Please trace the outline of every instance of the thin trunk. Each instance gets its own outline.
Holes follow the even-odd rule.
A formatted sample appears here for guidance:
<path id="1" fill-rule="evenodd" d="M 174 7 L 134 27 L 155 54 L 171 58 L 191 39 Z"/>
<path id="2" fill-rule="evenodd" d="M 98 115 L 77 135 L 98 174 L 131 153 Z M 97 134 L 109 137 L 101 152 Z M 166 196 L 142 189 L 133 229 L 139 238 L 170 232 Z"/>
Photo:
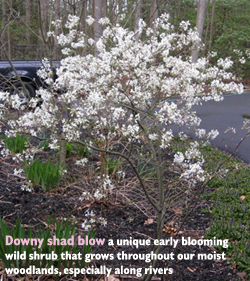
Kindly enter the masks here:
<path id="1" fill-rule="evenodd" d="M 135 17 L 135 31 L 136 33 L 138 31 L 139 27 L 139 22 L 141 18 L 141 12 L 142 4 L 142 0 L 137 0 L 136 12 Z M 136 36 L 136 40 L 140 39 L 139 38 L 139 34 L 137 33 Z"/>
<path id="2" fill-rule="evenodd" d="M 80 15 L 80 29 L 86 32 L 86 21 L 85 21 L 87 17 L 87 0 L 83 0 L 85 1 L 82 1 L 82 3 Z"/>
<path id="3" fill-rule="evenodd" d="M 206 6 L 206 0 L 199 0 L 198 4 L 197 15 L 196 26 L 198 34 L 201 40 L 202 40 L 202 36 L 204 25 L 205 18 Z M 193 63 L 197 62 L 199 55 L 199 50 L 200 44 L 196 44 L 194 51 L 193 49 L 192 57 L 192 61 Z"/>
<path id="4" fill-rule="evenodd" d="M 66 161 L 66 149 L 67 141 L 63 139 L 60 142 L 60 146 L 59 159 L 60 163 L 64 168 Z"/>
<path id="5" fill-rule="evenodd" d="M 151 29 L 153 27 L 153 23 L 156 19 L 157 17 L 158 19 L 158 0 L 153 0 L 151 1 L 150 16 L 150 25 Z"/>
<path id="6" fill-rule="evenodd" d="M 115 19 L 114 10 L 114 1 L 112 0 L 108 2 L 110 3 L 109 4 L 107 8 L 108 8 L 108 17 L 111 23 L 114 24 Z"/>
<path id="7" fill-rule="evenodd" d="M 212 13 L 211 18 L 210 33 L 209 46 L 208 50 L 210 53 L 211 49 L 213 40 L 214 28 L 215 12 L 216 4 L 216 0 L 213 0 Z"/>
<path id="8" fill-rule="evenodd" d="M 48 0 L 38 0 L 39 4 L 40 24 L 40 30 L 41 36 L 43 39 L 44 43 L 46 42 L 47 26 L 47 21 L 48 15 L 47 17 L 48 9 Z"/>
<path id="9" fill-rule="evenodd" d="M 61 20 L 60 19 L 60 0 L 55 0 L 54 5 L 55 17 L 55 21 Z M 58 43 L 57 36 L 59 35 L 60 31 L 59 27 L 56 24 L 55 31 L 54 43 L 55 47 L 59 44 Z"/>
<path id="10" fill-rule="evenodd" d="M 119 14 L 122 14 L 124 1 L 118 0 L 118 8 Z"/>
<path id="11" fill-rule="evenodd" d="M 88 0 L 87 7 L 87 15 L 89 15 L 93 17 L 94 17 L 94 1 L 96 0 Z M 93 38 L 94 38 L 94 30 L 93 26 L 90 27 L 86 24 L 87 31 L 90 37 Z"/>
<path id="12" fill-rule="evenodd" d="M 102 27 L 99 23 L 99 21 L 102 17 L 102 0 L 94 0 L 94 17 L 95 21 L 94 26 L 94 40 L 97 42 L 101 36 L 102 34 Z M 97 56 L 97 51 L 95 48 L 95 53 Z"/>
<path id="13" fill-rule="evenodd" d="M 208 38 L 208 36 L 210 25 L 210 15 L 208 9 L 206 9 L 206 17 L 207 21 L 205 34 L 204 41 L 205 42 L 207 42 Z M 205 45 L 205 48 L 204 53 L 206 53 L 207 49 L 207 45 Z"/>
<path id="14" fill-rule="evenodd" d="M 93 1 L 95 0 L 89 0 L 88 3 L 88 14 L 92 15 L 94 10 L 93 8 L 94 4 Z"/>
<path id="15" fill-rule="evenodd" d="M 76 15 L 76 11 L 77 7 L 76 9 L 76 4 L 75 0 L 72 0 L 71 2 L 72 10 L 72 14 L 75 15 Z"/>
<path id="16" fill-rule="evenodd" d="M 31 36 L 30 32 L 31 18 L 31 4 L 30 0 L 25 0 L 25 14 L 26 12 L 25 18 L 26 30 L 26 34 L 27 44 L 31 44 Z"/>
<path id="17" fill-rule="evenodd" d="M 180 0 L 178 0 L 178 18 L 180 22 L 182 19 L 181 6 Z"/>
<path id="18" fill-rule="evenodd" d="M 1 35 L 1 59 L 4 59 L 5 57 L 5 51 L 7 40 L 6 28 L 7 22 L 7 5 L 6 0 L 3 0 L 2 3 L 2 18 Z"/>
<path id="19" fill-rule="evenodd" d="M 102 6 L 102 15 L 103 19 L 105 17 L 107 17 L 107 0 L 103 0 L 102 3 L 103 1 Z"/>

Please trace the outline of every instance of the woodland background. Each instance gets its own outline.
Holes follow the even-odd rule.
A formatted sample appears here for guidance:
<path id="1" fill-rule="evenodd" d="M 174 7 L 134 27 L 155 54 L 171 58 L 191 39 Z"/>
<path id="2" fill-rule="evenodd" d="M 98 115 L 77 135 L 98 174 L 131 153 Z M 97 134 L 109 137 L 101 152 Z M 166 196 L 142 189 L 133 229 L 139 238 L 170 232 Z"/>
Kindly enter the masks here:
<path id="1" fill-rule="evenodd" d="M 52 59 L 60 59 L 61 55 L 58 46 L 57 39 L 47 36 L 47 31 L 54 31 L 56 35 L 62 32 L 61 28 L 56 28 L 51 22 L 59 20 L 65 23 L 69 14 L 77 15 L 81 19 L 79 29 L 90 35 L 96 40 L 99 38 L 102 32 L 102 28 L 97 19 L 104 17 L 108 17 L 113 25 L 122 18 L 122 26 L 136 31 L 138 24 L 138 20 L 142 17 L 150 26 L 156 17 L 164 13 L 169 13 L 171 23 L 176 24 L 182 21 L 190 21 L 191 26 L 197 26 L 199 32 L 204 44 L 201 55 L 206 55 L 209 51 L 217 52 L 217 57 L 231 57 L 235 62 L 239 56 L 248 56 L 250 52 L 250 42 L 249 38 L 250 30 L 250 1 L 246 0 L 135 0 L 128 0 L 124 1 L 118 0 L 42 0 L 2 0 L 0 3 L 1 7 L 0 14 L 1 14 L 0 21 L 1 30 L 0 39 L 0 57 L 2 60 L 8 57 L 11 59 L 41 59 L 44 57 L 48 57 Z M 234 70 L 238 75 L 247 79 L 248 72 L 250 64 L 246 61 L 244 65 L 235 63 Z M 88 26 L 85 20 L 90 15 L 97 20 L 93 26 Z"/>

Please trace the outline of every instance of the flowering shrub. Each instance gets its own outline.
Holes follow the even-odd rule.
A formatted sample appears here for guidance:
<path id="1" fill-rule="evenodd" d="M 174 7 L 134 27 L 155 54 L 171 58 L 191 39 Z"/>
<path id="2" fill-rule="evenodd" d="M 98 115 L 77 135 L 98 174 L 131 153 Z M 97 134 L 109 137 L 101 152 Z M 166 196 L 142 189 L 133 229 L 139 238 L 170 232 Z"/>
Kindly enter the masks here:
<path id="1" fill-rule="evenodd" d="M 235 78 L 227 69 L 233 64 L 229 59 L 219 59 L 218 66 L 210 65 L 208 58 L 199 58 L 196 64 L 191 62 L 191 50 L 199 39 L 197 33 L 189 28 L 189 24 L 182 22 L 177 33 L 169 22 L 167 15 L 163 15 L 155 21 L 154 29 L 147 28 L 145 23 L 141 20 L 137 33 L 126 29 L 119 25 L 111 26 L 107 18 L 99 23 L 106 26 L 100 39 L 96 42 L 77 30 L 78 21 L 77 17 L 71 17 L 67 23 L 68 33 L 60 35 L 58 39 L 66 56 L 57 70 L 57 78 L 55 82 L 51 82 L 48 62 L 44 61 L 44 68 L 39 71 L 40 75 L 51 86 L 47 89 L 39 89 L 38 93 L 44 102 L 32 112 L 27 112 L 9 125 L 8 135 L 25 132 L 37 137 L 45 130 L 50 131 L 49 141 L 52 147 L 58 147 L 63 141 L 82 144 L 88 138 L 88 148 L 99 153 L 101 163 L 107 154 L 123 160 L 122 167 L 118 167 L 123 173 L 135 176 L 138 180 L 133 183 L 141 188 L 146 198 L 153 208 L 157 217 L 157 239 L 161 238 L 166 214 L 181 197 L 186 197 L 192 194 L 192 187 L 198 182 L 203 182 L 210 176 L 203 171 L 204 160 L 197 143 L 192 141 L 186 151 L 171 152 L 171 147 L 174 140 L 173 125 L 181 127 L 196 128 L 200 125 L 201 120 L 192 109 L 193 105 L 200 104 L 209 100 L 221 101 L 225 92 L 242 92 L 242 86 L 234 82 Z M 217 137 L 218 131 L 207 132 L 202 129 L 197 129 L 197 136 L 204 139 Z M 105 183 L 106 175 L 100 170 L 101 186 Z M 169 178 L 170 174 L 177 175 L 176 182 Z M 182 131 L 179 136 L 184 142 L 186 137 Z M 96 50 L 96 54 L 87 51 L 92 49 Z M 93 24 L 92 20 L 88 17 L 88 24 Z M 109 178 L 109 186 L 115 187 Z M 178 97 L 178 102 L 173 101 L 173 97 Z"/>

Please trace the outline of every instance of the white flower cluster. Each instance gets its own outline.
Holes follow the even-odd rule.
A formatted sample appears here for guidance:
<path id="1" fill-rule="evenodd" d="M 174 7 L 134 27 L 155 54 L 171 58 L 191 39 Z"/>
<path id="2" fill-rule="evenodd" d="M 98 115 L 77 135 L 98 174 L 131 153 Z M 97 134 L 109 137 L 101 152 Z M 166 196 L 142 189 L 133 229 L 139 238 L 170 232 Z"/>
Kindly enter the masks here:
<path id="1" fill-rule="evenodd" d="M 85 231 L 88 231 L 96 225 L 106 226 L 107 225 L 107 221 L 102 217 L 97 217 L 97 216 L 93 210 L 89 211 L 88 209 L 85 213 L 85 215 L 86 219 L 84 221 L 81 226 Z"/>
<path id="2" fill-rule="evenodd" d="M 186 159 L 185 158 L 182 152 L 178 152 L 174 155 L 174 159 L 173 162 L 179 164 L 184 163 L 182 162 Z"/>
<path id="3" fill-rule="evenodd" d="M 22 191 L 31 192 L 32 192 L 32 188 L 28 185 L 22 185 L 21 188 Z"/>
<path id="4" fill-rule="evenodd" d="M 99 21 L 100 24 L 103 25 L 109 25 L 110 24 L 110 20 L 107 18 L 101 18 Z"/>
<path id="5" fill-rule="evenodd" d="M 70 15 L 69 14 L 68 19 L 65 25 L 66 28 L 72 29 L 78 26 L 79 22 L 79 17 L 78 17 L 75 15 Z"/>
<path id="6" fill-rule="evenodd" d="M 89 15 L 88 14 L 86 21 L 86 23 L 90 26 L 94 24 L 95 20 L 94 18 Z"/>
<path id="7" fill-rule="evenodd" d="M 164 133 L 163 134 L 161 139 L 161 143 L 160 148 L 164 149 L 169 146 L 171 141 L 173 137 L 173 133 L 172 130 L 170 130 Z"/>
<path id="8" fill-rule="evenodd" d="M 17 170 L 15 167 L 14 171 L 14 175 L 20 177 L 18 176 L 22 176 L 20 175 L 25 171 L 21 168 Z"/>
<path id="9" fill-rule="evenodd" d="M 197 129 L 196 134 L 197 137 L 200 138 L 205 138 L 213 140 L 214 139 L 219 135 L 219 131 L 214 129 L 212 129 L 208 134 L 205 129 Z"/>
<path id="10" fill-rule="evenodd" d="M 100 179 L 102 178 L 98 176 L 97 178 L 98 182 L 98 185 L 94 193 L 93 194 L 87 191 L 83 192 L 81 197 L 80 198 L 81 202 L 83 200 L 96 200 L 98 201 L 103 200 L 107 200 L 109 196 L 115 187 L 114 186 L 109 176 L 107 175 L 103 175 L 103 179 Z M 123 176 L 123 173 L 120 175 Z"/>
<path id="11" fill-rule="evenodd" d="M 52 83 L 53 83 L 53 73 L 52 68 L 50 62 L 50 60 L 46 58 L 45 57 L 42 61 L 42 66 L 37 72 L 37 73 L 48 85 Z"/>
<path id="12" fill-rule="evenodd" d="M 188 164 L 186 169 L 184 173 L 182 173 L 181 177 L 191 180 L 194 185 L 198 180 L 198 182 L 202 182 L 205 181 L 206 177 L 205 176 L 205 172 L 202 167 L 203 165 L 203 163 L 202 162 L 199 162 L 195 163 L 190 163 Z"/>
<path id="13" fill-rule="evenodd" d="M 181 175 L 181 179 L 182 178 L 188 179 L 190 183 L 195 184 L 197 183 L 195 182 L 201 182 L 205 181 L 207 175 L 206 174 L 203 168 L 204 160 L 202 155 L 198 148 L 199 144 L 197 141 L 195 141 L 190 143 L 190 147 L 185 153 L 179 152 L 175 153 L 173 162 L 181 166 L 184 170 Z M 201 133 L 203 134 L 203 130 Z"/>
<path id="14" fill-rule="evenodd" d="M 76 165 L 85 166 L 88 162 L 88 158 L 83 158 L 81 159 L 76 161 Z"/>

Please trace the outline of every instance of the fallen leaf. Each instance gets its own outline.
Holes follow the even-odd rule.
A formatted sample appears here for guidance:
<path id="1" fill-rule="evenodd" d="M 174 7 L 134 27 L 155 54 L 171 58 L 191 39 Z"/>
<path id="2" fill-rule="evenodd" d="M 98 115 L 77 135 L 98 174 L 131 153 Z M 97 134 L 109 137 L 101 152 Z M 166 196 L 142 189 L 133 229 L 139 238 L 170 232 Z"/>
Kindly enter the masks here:
<path id="1" fill-rule="evenodd" d="M 170 227 L 167 225 L 166 224 L 163 230 L 164 232 L 169 234 L 173 235 L 177 233 L 177 229 L 172 227 Z"/>
<path id="2" fill-rule="evenodd" d="M 149 225 L 154 223 L 154 220 L 150 218 L 148 218 L 144 223 L 144 225 Z"/>
<path id="3" fill-rule="evenodd" d="M 176 214 L 181 214 L 179 215 L 183 214 L 183 211 L 181 209 L 177 208 L 173 208 L 173 210 L 175 213 Z"/>

